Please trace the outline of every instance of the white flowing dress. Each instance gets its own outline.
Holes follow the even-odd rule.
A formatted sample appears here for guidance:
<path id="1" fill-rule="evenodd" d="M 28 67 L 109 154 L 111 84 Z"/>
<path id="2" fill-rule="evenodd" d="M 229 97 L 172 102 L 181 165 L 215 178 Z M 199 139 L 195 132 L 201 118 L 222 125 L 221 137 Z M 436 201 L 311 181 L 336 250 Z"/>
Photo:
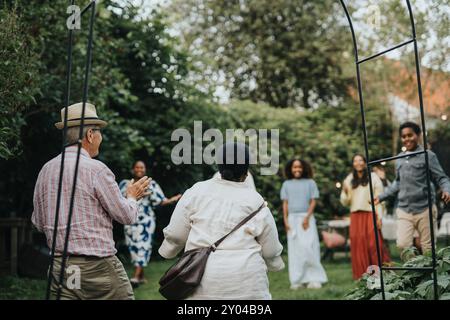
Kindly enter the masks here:
<path id="1" fill-rule="evenodd" d="M 278 271 L 284 269 L 284 263 L 280 256 L 283 248 L 279 241 L 277 229 L 270 209 L 266 207 L 248 222 L 224 240 L 215 252 L 211 253 L 200 285 L 189 299 L 213 299 L 217 300 L 228 299 L 232 300 L 249 299 L 253 300 L 262 299 L 271 299 L 267 271 Z M 177 204 L 169 224 L 164 230 L 165 239 L 159 250 L 160 255 L 166 258 L 174 258 L 184 247 L 186 251 L 192 249 L 209 246 L 233 229 L 236 225 L 260 206 L 264 200 L 255 190 L 242 183 L 229 181 L 218 178 L 213 178 L 209 180 L 197 183 L 186 192 Z"/>
<path id="2" fill-rule="evenodd" d="M 320 245 L 315 218 L 312 216 L 309 221 L 309 228 L 305 231 L 302 224 L 308 213 L 289 213 L 288 218 L 289 224 L 291 228 L 287 235 L 288 241 L 288 255 L 289 277 L 291 285 L 304 285 L 312 282 L 321 283 L 326 283 L 328 280 L 326 273 L 320 261 Z"/>

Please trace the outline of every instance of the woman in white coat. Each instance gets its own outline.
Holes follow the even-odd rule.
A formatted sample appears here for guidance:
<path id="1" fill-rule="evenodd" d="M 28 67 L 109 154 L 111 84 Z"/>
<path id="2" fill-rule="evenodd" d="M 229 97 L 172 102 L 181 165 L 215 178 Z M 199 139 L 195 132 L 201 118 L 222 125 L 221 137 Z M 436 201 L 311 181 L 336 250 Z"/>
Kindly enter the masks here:
<path id="1" fill-rule="evenodd" d="M 261 195 L 244 183 L 249 165 L 249 155 L 248 148 L 242 143 L 229 143 L 222 146 L 218 151 L 218 164 L 221 177 L 199 182 L 185 192 L 175 209 L 169 224 L 164 230 L 165 239 L 159 250 L 160 255 L 166 258 L 173 258 L 183 249 L 188 250 L 209 246 L 226 234 L 247 216 L 259 208 L 264 201 Z M 284 269 L 284 263 L 280 256 L 283 248 L 279 241 L 278 234 L 274 219 L 269 209 L 265 207 L 259 213 L 243 226 L 226 238 L 210 256 L 208 260 L 203 278 L 198 288 L 188 299 L 228 299 L 232 300 L 245 299 L 271 299 L 267 271 L 278 271 Z M 237 164 L 238 152 L 243 152 L 245 156 L 245 164 Z M 234 149 L 234 156 L 230 158 L 230 152 Z"/>

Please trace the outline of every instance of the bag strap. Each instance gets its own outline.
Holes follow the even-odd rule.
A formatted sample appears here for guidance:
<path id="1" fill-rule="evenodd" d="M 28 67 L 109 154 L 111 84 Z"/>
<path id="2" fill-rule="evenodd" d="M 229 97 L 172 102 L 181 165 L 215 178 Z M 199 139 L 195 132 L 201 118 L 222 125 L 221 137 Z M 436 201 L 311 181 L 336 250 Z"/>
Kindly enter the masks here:
<path id="1" fill-rule="evenodd" d="M 255 211 L 251 214 L 245 218 L 235 227 L 227 234 L 217 241 L 212 245 L 211 246 L 211 250 L 213 251 L 217 250 L 216 249 L 225 238 L 226 238 L 232 233 L 238 229 L 246 223 L 251 219 L 260 211 L 266 206 L 266 202 L 264 201 L 260 207 Z"/>

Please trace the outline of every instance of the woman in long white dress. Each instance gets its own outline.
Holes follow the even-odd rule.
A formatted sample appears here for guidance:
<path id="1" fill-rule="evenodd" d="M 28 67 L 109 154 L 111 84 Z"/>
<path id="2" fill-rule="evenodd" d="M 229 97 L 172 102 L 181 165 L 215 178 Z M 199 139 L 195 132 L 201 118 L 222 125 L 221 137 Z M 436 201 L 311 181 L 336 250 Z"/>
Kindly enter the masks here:
<path id="1" fill-rule="evenodd" d="M 169 224 L 164 230 L 165 239 L 158 252 L 165 258 L 173 258 L 183 249 L 188 250 L 209 246 L 226 234 L 247 216 L 260 207 L 264 200 L 255 190 L 244 183 L 248 167 L 248 149 L 244 144 L 235 143 L 223 145 L 218 159 L 223 158 L 229 149 L 235 148 L 235 155 L 239 152 L 246 152 L 246 164 L 236 164 L 225 161 L 218 166 L 222 178 L 215 178 L 197 183 L 183 195 L 176 207 Z M 284 268 L 284 263 L 280 256 L 283 248 L 278 239 L 278 234 L 274 219 L 269 209 L 265 207 L 248 222 L 224 240 L 210 256 L 200 285 L 188 299 L 228 299 L 232 300 L 245 299 L 271 299 L 267 271 L 278 271 Z"/>
<path id="2" fill-rule="evenodd" d="M 288 162 L 285 169 L 285 173 L 287 180 L 283 183 L 280 195 L 283 202 L 283 212 L 288 241 L 288 254 L 289 278 L 291 285 L 291 289 L 295 290 L 301 287 L 306 286 L 311 289 L 317 289 L 321 288 L 322 284 L 328 281 L 326 273 L 320 261 L 320 245 L 314 212 L 316 204 L 316 199 L 319 198 L 319 191 L 315 182 L 312 178 L 313 174 L 312 169 L 308 162 L 300 159 L 293 159 Z"/>

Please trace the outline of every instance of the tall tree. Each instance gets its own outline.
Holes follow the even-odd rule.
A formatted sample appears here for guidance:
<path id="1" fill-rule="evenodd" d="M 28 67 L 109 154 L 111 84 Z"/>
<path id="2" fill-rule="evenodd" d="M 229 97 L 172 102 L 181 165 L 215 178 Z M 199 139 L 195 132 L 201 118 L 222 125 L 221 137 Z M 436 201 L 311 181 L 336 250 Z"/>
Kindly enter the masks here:
<path id="1" fill-rule="evenodd" d="M 342 39 L 346 36 L 345 27 L 334 12 L 340 10 L 339 3 L 327 0 L 310 1 L 304 0 L 188 0 L 174 0 L 169 10 L 173 20 L 179 24 L 175 28 L 181 34 L 187 49 L 200 61 L 196 63 L 201 73 L 194 77 L 202 79 L 212 79 L 213 85 L 222 85 L 231 91 L 232 97 L 262 101 L 276 107 L 313 107 L 322 102 L 334 102 L 346 94 L 349 80 L 342 75 L 342 54 L 348 47 L 348 43 Z"/>

